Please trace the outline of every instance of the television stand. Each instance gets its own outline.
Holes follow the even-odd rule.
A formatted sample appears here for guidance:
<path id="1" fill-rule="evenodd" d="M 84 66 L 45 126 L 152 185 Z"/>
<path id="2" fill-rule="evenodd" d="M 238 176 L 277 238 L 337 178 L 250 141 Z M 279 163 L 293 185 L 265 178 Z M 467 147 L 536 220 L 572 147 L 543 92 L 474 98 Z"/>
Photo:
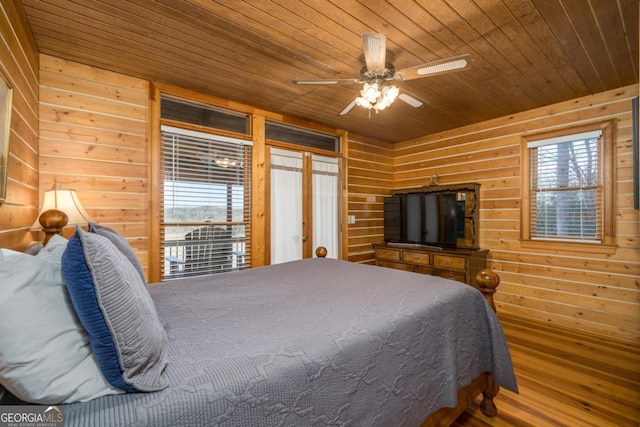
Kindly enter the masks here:
<path id="1" fill-rule="evenodd" d="M 375 265 L 438 276 L 462 282 L 473 286 L 477 288 L 476 275 L 480 270 L 487 268 L 487 260 L 488 250 L 461 248 L 451 249 L 414 244 L 396 243 L 374 243 L 375 257 Z"/>

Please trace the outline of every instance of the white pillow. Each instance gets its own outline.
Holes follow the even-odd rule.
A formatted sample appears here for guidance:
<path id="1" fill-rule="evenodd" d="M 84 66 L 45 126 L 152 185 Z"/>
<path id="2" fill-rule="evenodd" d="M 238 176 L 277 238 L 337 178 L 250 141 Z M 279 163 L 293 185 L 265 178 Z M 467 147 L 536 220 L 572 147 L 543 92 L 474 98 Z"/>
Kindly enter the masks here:
<path id="1" fill-rule="evenodd" d="M 98 367 L 90 347 L 87 335 L 77 318 L 61 275 L 60 259 L 67 240 L 55 235 L 51 242 L 35 256 L 0 248 L 0 384 L 17 397 L 25 401 L 43 404 L 56 404 L 90 400 L 105 395 L 123 392 L 108 384 Z"/>
<path id="2" fill-rule="evenodd" d="M 60 264 L 62 255 L 67 247 L 68 240 L 59 234 L 56 234 L 52 236 L 47 244 L 41 251 L 44 250 L 49 252 L 56 256 L 52 259 Z"/>

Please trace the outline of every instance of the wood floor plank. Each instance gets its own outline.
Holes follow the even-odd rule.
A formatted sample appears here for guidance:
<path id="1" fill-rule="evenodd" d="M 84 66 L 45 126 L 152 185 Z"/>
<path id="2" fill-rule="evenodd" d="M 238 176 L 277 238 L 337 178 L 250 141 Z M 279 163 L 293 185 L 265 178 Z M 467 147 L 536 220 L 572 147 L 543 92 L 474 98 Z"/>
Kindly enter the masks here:
<path id="1" fill-rule="evenodd" d="M 596 361 L 600 364 L 607 364 L 621 370 L 626 370 L 626 372 L 621 372 L 620 375 L 631 375 L 634 380 L 640 381 L 640 372 L 638 372 L 638 365 L 640 358 L 640 348 L 635 348 L 616 342 L 589 339 L 589 335 L 568 332 L 564 329 L 532 330 L 532 326 L 510 324 L 510 343 L 514 344 L 520 342 L 528 343 L 532 342 L 526 335 L 532 332 L 536 333 L 539 349 L 544 346 L 545 350 L 550 350 L 560 353 L 564 352 L 572 354 L 574 360 L 589 360 Z M 557 337 L 560 332 L 566 338 L 559 342 Z M 545 345 L 548 339 L 551 345 Z M 576 354 L 577 349 L 584 350 Z"/>
<path id="2" fill-rule="evenodd" d="M 457 419 L 453 426 L 458 427 L 573 427 L 640 426 L 640 345 L 528 319 L 514 315 L 500 315 L 511 353 L 520 391 L 519 395 L 503 389 L 495 399 L 499 414 L 494 418 L 486 418 L 479 409 L 480 398 L 476 399 L 473 405 Z"/>
<path id="3" fill-rule="evenodd" d="M 616 401 L 621 403 L 636 402 L 640 401 L 640 392 L 634 390 L 635 386 L 624 379 L 618 377 L 618 381 L 608 381 L 598 376 L 586 367 L 580 367 L 561 365 L 562 361 L 558 360 L 555 365 L 538 354 L 526 355 L 516 354 L 512 356 L 514 361 L 518 366 L 522 366 L 519 370 L 520 376 L 539 381 L 543 378 L 551 382 L 550 388 L 561 390 L 568 387 L 572 389 L 575 396 L 586 400 L 590 398 L 600 398 L 607 399 L 614 395 Z"/>

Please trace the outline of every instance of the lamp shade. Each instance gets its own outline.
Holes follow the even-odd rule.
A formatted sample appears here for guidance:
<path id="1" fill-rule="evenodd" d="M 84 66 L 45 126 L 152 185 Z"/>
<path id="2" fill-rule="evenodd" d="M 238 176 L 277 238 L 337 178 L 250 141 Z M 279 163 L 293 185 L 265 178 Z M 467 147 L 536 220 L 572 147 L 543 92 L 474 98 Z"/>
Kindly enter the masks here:
<path id="1" fill-rule="evenodd" d="M 40 212 L 40 214 L 50 210 L 58 210 L 64 212 L 68 218 L 67 225 L 86 224 L 92 221 L 91 218 L 81 205 L 75 190 L 62 189 L 45 190 L 43 203 Z M 31 228 L 32 231 L 39 230 L 43 228 L 37 218 Z"/>

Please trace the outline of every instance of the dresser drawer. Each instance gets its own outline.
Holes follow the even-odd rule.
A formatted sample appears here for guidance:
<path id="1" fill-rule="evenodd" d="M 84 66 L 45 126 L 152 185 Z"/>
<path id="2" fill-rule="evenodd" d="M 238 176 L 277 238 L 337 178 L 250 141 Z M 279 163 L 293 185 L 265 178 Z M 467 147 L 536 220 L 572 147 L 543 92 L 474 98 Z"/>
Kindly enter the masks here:
<path id="1" fill-rule="evenodd" d="M 431 274 L 441 277 L 466 283 L 466 274 L 463 272 L 452 271 L 444 270 L 436 270 Z"/>
<path id="2" fill-rule="evenodd" d="M 395 246 L 384 244 L 374 244 L 375 265 L 442 277 L 476 286 L 475 277 L 480 269 L 486 268 L 487 250 L 472 250 L 464 248 L 445 250 L 435 249 L 428 247 L 420 247 L 419 245 Z"/>
<path id="3" fill-rule="evenodd" d="M 466 259 L 461 257 L 452 256 L 444 255 L 434 255 L 434 262 L 433 264 L 437 267 L 449 268 L 454 269 L 464 270 L 466 267 Z"/>
<path id="4" fill-rule="evenodd" d="M 396 261 L 400 261 L 400 252 L 399 250 L 389 249 L 377 249 L 376 251 L 376 255 L 377 259 L 383 260 Z"/>
<path id="5" fill-rule="evenodd" d="M 384 267 L 407 271 L 414 271 L 414 266 L 409 264 L 398 263 L 380 260 L 381 261 L 377 261 L 376 265 Z"/>
<path id="6" fill-rule="evenodd" d="M 433 268 L 428 266 L 424 266 L 418 265 L 417 264 L 415 272 L 428 275 L 435 275 L 435 271 L 437 271 Z"/>
<path id="7" fill-rule="evenodd" d="M 430 265 L 430 255 L 427 253 L 423 253 L 407 251 L 404 251 L 402 257 L 404 262 L 409 262 L 417 264 L 426 265 Z"/>

